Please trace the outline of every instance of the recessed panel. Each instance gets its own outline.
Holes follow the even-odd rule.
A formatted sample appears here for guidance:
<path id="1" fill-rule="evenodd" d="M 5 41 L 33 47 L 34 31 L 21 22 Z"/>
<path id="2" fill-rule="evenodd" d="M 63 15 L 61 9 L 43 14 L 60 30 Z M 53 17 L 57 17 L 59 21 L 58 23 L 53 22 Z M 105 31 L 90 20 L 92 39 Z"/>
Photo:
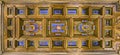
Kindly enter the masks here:
<path id="1" fill-rule="evenodd" d="M 24 41 L 18 41 L 18 46 L 24 46 Z"/>
<path id="2" fill-rule="evenodd" d="M 61 8 L 54 8 L 53 11 L 53 15 L 63 15 L 63 9 Z"/>
<path id="3" fill-rule="evenodd" d="M 22 15 L 25 14 L 25 10 L 23 9 L 17 9 L 17 13 L 18 15 Z"/>
<path id="4" fill-rule="evenodd" d="M 105 14 L 108 15 L 112 15 L 112 8 L 106 7 L 105 10 Z"/>
<path id="5" fill-rule="evenodd" d="M 77 9 L 68 9 L 67 14 L 72 14 L 70 15 L 74 14 L 73 15 L 77 14 Z"/>
<path id="6" fill-rule="evenodd" d="M 98 40 L 93 40 L 92 42 L 92 46 L 93 48 L 96 47 L 102 47 L 102 41 Z"/>
<path id="7" fill-rule="evenodd" d="M 110 41 L 105 41 L 105 47 L 107 48 L 111 48 L 112 46 L 112 41 L 108 40 Z"/>
<path id="8" fill-rule="evenodd" d="M 112 37 L 112 30 L 110 29 L 106 29 L 105 32 L 104 36 L 107 37 Z"/>
<path id="9" fill-rule="evenodd" d="M 105 25 L 108 26 L 112 26 L 112 19 L 105 19 Z"/>
<path id="10" fill-rule="evenodd" d="M 7 30 L 7 36 L 8 38 L 12 38 L 13 36 L 13 30 Z"/>
<path id="11" fill-rule="evenodd" d="M 68 26 L 69 22 L 68 24 L 69 20 L 65 19 L 49 19 L 47 22 L 47 36 L 49 36 L 56 37 L 54 36 L 58 37 L 62 36 L 65 37 L 63 36 L 68 36 L 69 32 L 68 33 L 69 29 Z"/>
<path id="12" fill-rule="evenodd" d="M 35 45 L 34 41 L 32 40 L 28 40 L 27 43 L 28 47 L 34 47 Z"/>
<path id="13" fill-rule="evenodd" d="M 47 40 L 40 40 L 39 43 L 39 47 L 48 47 L 49 45 L 49 41 Z"/>
<path id="14" fill-rule="evenodd" d="M 88 47 L 88 40 L 83 40 L 81 41 L 82 43 L 81 45 L 84 49 L 84 47 Z"/>
<path id="15" fill-rule="evenodd" d="M 8 7 L 7 10 L 7 15 L 13 15 L 13 10 L 14 12 L 13 7 Z"/>
<path id="16" fill-rule="evenodd" d="M 89 14 L 89 10 L 88 12 L 89 8 L 82 8 L 82 15 L 88 15 Z"/>
<path id="17" fill-rule="evenodd" d="M 95 15 L 101 15 L 102 13 L 101 9 L 92 9 L 92 14 Z"/>
<path id="18" fill-rule="evenodd" d="M 42 15 L 47 15 L 48 13 L 48 8 L 43 9 L 45 8 L 42 9 L 41 7 L 39 13 Z"/>
<path id="19" fill-rule="evenodd" d="M 12 26 L 13 24 L 13 18 L 8 18 L 7 20 L 7 24 L 8 26 Z"/>
<path id="20" fill-rule="evenodd" d="M 7 40 L 7 48 L 13 48 L 13 41 L 9 40 Z"/>
<path id="21" fill-rule="evenodd" d="M 43 28 L 42 24 L 42 20 L 40 19 L 20 19 L 20 23 L 21 21 L 20 25 L 21 29 L 20 28 L 21 33 L 20 31 L 20 36 L 42 36 L 42 28 Z"/>
<path id="22" fill-rule="evenodd" d="M 74 29 L 73 29 L 74 31 L 74 35 L 77 36 L 95 36 L 94 33 L 95 35 L 95 31 L 97 31 L 97 27 L 96 29 L 97 23 L 95 23 L 95 20 L 93 21 L 86 19 L 81 19 L 77 20 L 79 19 L 74 19 Z"/>
<path id="23" fill-rule="evenodd" d="M 33 8 L 28 8 L 28 15 L 33 15 L 35 12 Z"/>
<path id="24" fill-rule="evenodd" d="M 53 40 L 52 43 L 53 49 L 54 47 L 57 48 L 62 47 L 63 49 L 64 43 L 62 40 Z"/>
<path id="25" fill-rule="evenodd" d="M 77 41 L 73 40 L 68 40 L 68 47 L 77 47 Z"/>

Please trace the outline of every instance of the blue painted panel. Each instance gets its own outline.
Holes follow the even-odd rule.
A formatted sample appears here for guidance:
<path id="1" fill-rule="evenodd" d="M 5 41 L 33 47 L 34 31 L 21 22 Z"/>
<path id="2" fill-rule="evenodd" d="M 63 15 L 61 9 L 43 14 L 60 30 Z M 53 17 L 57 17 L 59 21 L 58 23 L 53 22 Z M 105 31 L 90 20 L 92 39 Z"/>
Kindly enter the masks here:
<path id="1" fill-rule="evenodd" d="M 56 46 L 62 46 L 63 44 L 63 42 L 61 41 L 53 41 L 53 45 Z"/>
<path id="2" fill-rule="evenodd" d="M 40 41 L 39 45 L 42 46 L 48 46 L 49 42 L 47 41 Z"/>
<path id="3" fill-rule="evenodd" d="M 77 14 L 77 10 L 75 9 L 68 9 L 68 14 Z"/>
<path id="4" fill-rule="evenodd" d="M 44 14 L 42 15 L 48 14 L 48 9 L 40 9 L 40 14 Z"/>
<path id="5" fill-rule="evenodd" d="M 99 41 L 93 41 L 92 44 L 94 46 L 99 46 L 100 42 L 99 44 Z"/>
<path id="6" fill-rule="evenodd" d="M 75 41 L 68 41 L 68 46 L 77 46 L 77 42 Z"/>
<path id="7" fill-rule="evenodd" d="M 82 46 L 87 46 L 87 41 L 82 41 Z"/>
<path id="8" fill-rule="evenodd" d="M 23 9 L 19 9 L 18 12 L 18 14 L 24 14 L 24 10 Z"/>
<path id="9" fill-rule="evenodd" d="M 34 14 L 34 10 L 32 9 L 30 9 L 29 12 L 30 15 Z"/>
<path id="10" fill-rule="evenodd" d="M 82 28 L 83 24 L 79 24 L 78 29 L 78 31 L 83 32 L 84 32 Z"/>
<path id="11" fill-rule="evenodd" d="M 24 46 L 24 41 L 18 41 L 18 46 Z"/>
<path id="12" fill-rule="evenodd" d="M 100 10 L 98 9 L 93 9 L 92 13 L 95 14 L 100 14 Z"/>
<path id="13" fill-rule="evenodd" d="M 106 14 L 110 14 L 111 11 L 108 9 L 107 11 L 106 9 Z"/>
<path id="14" fill-rule="evenodd" d="M 61 9 L 54 9 L 53 14 L 57 14 L 62 15 L 63 14 L 63 10 Z"/>
<path id="15" fill-rule="evenodd" d="M 59 24 L 53 23 L 52 23 L 51 27 L 52 25 L 52 30 L 50 31 L 55 32 L 66 32 L 62 29 L 59 29 L 58 31 L 57 26 L 60 26 L 61 28 L 66 24 L 62 23 Z"/>
<path id="16" fill-rule="evenodd" d="M 86 15 L 87 13 L 87 9 L 82 9 L 82 14 Z"/>

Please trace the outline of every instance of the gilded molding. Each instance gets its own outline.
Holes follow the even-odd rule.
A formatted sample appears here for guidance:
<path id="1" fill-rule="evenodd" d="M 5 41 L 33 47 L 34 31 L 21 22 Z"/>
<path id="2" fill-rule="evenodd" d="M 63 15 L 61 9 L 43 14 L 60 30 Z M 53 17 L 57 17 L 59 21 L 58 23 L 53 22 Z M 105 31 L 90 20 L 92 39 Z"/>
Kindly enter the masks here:
<path id="1" fill-rule="evenodd" d="M 3 1 L 6 3 L 40 3 L 44 2 L 51 3 L 115 3 L 119 0 L 21 0 L 23 1 L 19 0 L 0 0 Z"/>

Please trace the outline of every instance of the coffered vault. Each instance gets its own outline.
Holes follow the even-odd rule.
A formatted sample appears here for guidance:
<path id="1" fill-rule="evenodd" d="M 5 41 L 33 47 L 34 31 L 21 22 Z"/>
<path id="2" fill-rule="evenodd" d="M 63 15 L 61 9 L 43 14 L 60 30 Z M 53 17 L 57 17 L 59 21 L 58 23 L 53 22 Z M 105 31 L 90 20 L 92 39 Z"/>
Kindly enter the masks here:
<path id="1" fill-rule="evenodd" d="M 81 51 L 112 51 L 117 52 L 120 50 L 119 46 L 120 48 L 120 1 L 116 0 L 48 0 L 23 0 L 25 1 L 17 0 L 1 0 L 0 3 L 0 45 L 0 52 L 2 55 L 2 52 L 27 52 L 46 51 L 72 51 L 75 49 Z"/>

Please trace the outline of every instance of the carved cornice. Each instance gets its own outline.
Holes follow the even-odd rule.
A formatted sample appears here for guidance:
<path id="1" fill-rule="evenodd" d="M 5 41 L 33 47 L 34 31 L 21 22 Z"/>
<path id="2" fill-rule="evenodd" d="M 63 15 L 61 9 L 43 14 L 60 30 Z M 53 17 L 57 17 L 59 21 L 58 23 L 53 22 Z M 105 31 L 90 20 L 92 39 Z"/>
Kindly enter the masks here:
<path id="1" fill-rule="evenodd" d="M 0 0 L 6 3 L 44 3 L 42 2 L 51 3 L 115 3 L 119 0 Z"/>

